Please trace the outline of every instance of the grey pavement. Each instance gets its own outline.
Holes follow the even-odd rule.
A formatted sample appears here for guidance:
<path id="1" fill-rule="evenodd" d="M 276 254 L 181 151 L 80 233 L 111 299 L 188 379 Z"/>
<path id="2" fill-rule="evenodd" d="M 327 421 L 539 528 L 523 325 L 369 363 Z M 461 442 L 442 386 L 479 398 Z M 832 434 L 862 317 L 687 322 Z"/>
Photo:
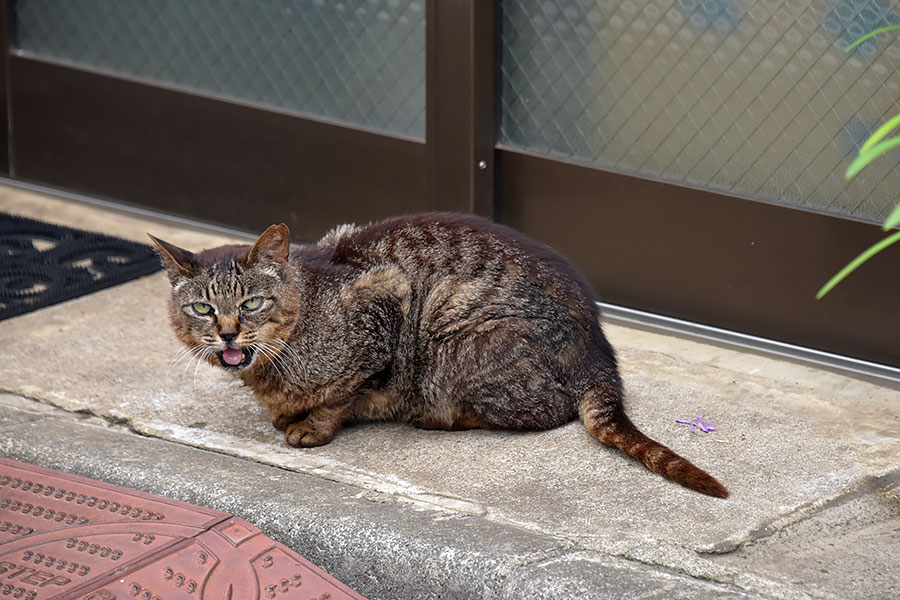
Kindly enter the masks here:
<path id="1" fill-rule="evenodd" d="M 380 423 L 348 427 L 324 448 L 289 449 L 249 391 L 223 371 L 187 360 L 172 362 L 180 348 L 166 321 L 167 279 L 161 273 L 0 323 L 0 454 L 230 512 L 246 518 L 370 598 L 889 598 L 900 588 L 900 398 L 897 389 L 777 359 L 615 325 L 605 328 L 619 355 L 630 414 L 641 429 L 713 474 L 731 490 L 731 498 L 722 501 L 686 490 L 646 471 L 636 462 L 596 442 L 579 423 L 539 433 L 422 431 L 402 424 Z M 143 241 L 147 232 L 196 250 L 233 240 L 223 235 L 0 187 L 0 209 Z M 704 434 L 674 421 L 694 418 L 705 411 L 719 430 Z"/>

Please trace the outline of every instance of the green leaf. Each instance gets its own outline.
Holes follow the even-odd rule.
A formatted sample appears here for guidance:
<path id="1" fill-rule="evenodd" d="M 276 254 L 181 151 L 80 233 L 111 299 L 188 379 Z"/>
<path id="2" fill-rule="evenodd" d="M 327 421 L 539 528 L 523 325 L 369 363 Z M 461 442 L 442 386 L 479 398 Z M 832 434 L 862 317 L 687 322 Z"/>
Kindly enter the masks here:
<path id="1" fill-rule="evenodd" d="M 828 281 L 819 291 L 816 295 L 816 300 L 820 299 L 861 265 L 873 256 L 896 242 L 900 241 L 900 230 L 873 245 L 858 256 Z"/>
<path id="2" fill-rule="evenodd" d="M 893 26 L 888 26 L 877 29 L 861 37 L 845 48 L 845 52 L 849 52 L 853 49 L 861 44 L 867 40 L 879 34 L 891 31 L 900 29 L 900 25 L 891 25 Z"/>
<path id="3" fill-rule="evenodd" d="M 883 230 L 887 231 L 891 229 L 900 225 L 900 203 L 893 209 L 893 210 L 887 218 L 883 226 Z"/>
<path id="4" fill-rule="evenodd" d="M 875 133 L 870 136 L 859 150 L 859 154 L 863 154 L 883 139 L 886 135 L 900 124 L 900 114 L 898 114 L 880 127 Z"/>
<path id="5" fill-rule="evenodd" d="M 888 151 L 899 146 L 900 146 L 900 135 L 889 139 L 879 143 L 864 153 L 861 153 L 850 165 L 845 173 L 845 178 L 848 180 L 853 177 L 867 165 L 876 158 Z"/>

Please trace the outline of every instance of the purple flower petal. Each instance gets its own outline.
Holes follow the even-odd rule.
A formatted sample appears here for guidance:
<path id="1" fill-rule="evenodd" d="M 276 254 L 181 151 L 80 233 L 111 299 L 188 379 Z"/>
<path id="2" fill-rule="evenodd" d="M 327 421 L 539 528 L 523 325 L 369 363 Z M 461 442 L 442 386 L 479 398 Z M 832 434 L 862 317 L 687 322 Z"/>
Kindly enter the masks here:
<path id="1" fill-rule="evenodd" d="M 688 424 L 691 425 L 691 432 L 694 432 L 695 427 L 699 427 L 704 432 L 715 431 L 719 429 L 711 423 L 711 417 L 707 416 L 704 411 L 699 417 L 691 420 L 676 420 L 676 423 Z M 706 423 L 704 424 L 701 420 L 706 416 Z"/>

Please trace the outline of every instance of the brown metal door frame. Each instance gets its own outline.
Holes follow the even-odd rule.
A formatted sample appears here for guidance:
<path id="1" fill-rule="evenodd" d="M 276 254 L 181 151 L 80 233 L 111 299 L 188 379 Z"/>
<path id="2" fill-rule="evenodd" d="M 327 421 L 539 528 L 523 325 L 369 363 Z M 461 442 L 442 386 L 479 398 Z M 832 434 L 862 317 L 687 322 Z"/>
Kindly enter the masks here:
<path id="1" fill-rule="evenodd" d="M 78 68 L 7 52 L 1 66 L 10 104 L 11 153 L 5 162 L 13 177 L 246 229 L 259 229 L 276 220 L 288 221 L 298 240 L 313 240 L 333 224 L 425 209 L 454 210 L 492 216 L 560 249 L 580 266 L 607 302 L 900 367 L 896 306 L 900 306 L 900 247 L 885 251 L 818 303 L 811 298 L 818 286 L 849 259 L 882 235 L 876 225 L 665 182 L 655 181 L 534 155 L 512 148 L 496 147 L 497 3 L 474 0 L 426 0 L 426 139 L 422 142 Z M 0 29 L 10 47 L 9 18 Z M 7 17 L 10 3 L 0 0 Z"/>
<path id="2" fill-rule="evenodd" d="M 495 74 L 496 70 L 495 47 L 496 43 L 495 2 L 480 0 L 426 0 L 426 149 L 428 164 L 428 190 L 433 208 L 474 213 L 489 217 L 494 217 Z"/>

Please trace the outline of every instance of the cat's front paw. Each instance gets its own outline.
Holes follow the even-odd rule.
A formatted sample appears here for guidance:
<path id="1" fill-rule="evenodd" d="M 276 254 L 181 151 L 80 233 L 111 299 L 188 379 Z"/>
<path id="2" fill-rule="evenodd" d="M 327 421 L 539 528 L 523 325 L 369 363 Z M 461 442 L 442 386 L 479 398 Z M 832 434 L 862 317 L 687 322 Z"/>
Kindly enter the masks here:
<path id="1" fill-rule="evenodd" d="M 326 444 L 333 438 L 334 432 L 324 432 L 315 428 L 307 421 L 293 422 L 287 426 L 285 434 L 285 440 L 287 444 L 293 447 L 314 447 Z"/>
<path id="2" fill-rule="evenodd" d="M 280 431 L 286 431 L 291 424 L 301 421 L 307 417 L 308 413 L 292 413 L 290 414 L 280 414 L 273 417 L 272 422 L 273 427 Z"/>

